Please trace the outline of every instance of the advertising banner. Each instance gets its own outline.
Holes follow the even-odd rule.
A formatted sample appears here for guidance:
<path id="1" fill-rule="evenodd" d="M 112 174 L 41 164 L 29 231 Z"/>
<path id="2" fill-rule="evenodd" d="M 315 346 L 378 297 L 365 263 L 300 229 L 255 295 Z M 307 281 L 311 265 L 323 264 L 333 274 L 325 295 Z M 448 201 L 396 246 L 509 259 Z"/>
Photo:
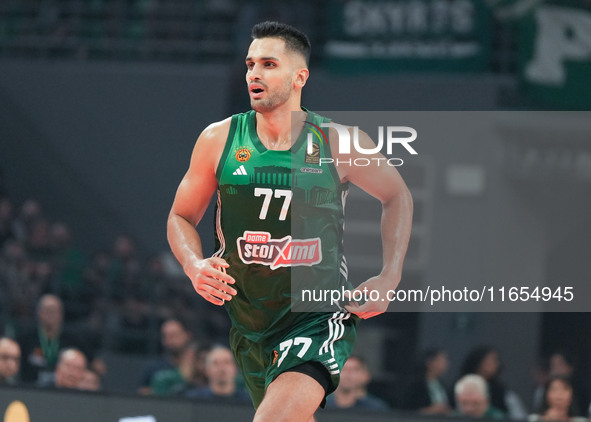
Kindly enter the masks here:
<path id="1" fill-rule="evenodd" d="M 366 71 L 370 70 L 385 71 L 476 71 L 485 69 L 488 63 L 490 50 L 491 24 L 490 10 L 482 0 L 352 0 L 350 1 L 332 1 L 329 11 L 329 35 L 325 49 L 329 66 L 345 71 Z"/>

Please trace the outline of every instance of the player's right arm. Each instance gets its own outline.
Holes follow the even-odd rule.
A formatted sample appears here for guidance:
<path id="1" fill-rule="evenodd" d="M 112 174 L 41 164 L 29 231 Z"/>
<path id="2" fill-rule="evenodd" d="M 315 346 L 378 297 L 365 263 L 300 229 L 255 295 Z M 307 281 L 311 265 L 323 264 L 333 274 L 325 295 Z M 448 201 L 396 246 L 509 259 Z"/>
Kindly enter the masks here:
<path id="1" fill-rule="evenodd" d="M 196 292 L 211 303 L 221 305 L 227 300 L 231 300 L 232 296 L 236 294 L 236 290 L 227 284 L 234 284 L 234 279 L 222 270 L 229 266 L 224 259 L 216 257 L 204 257 L 200 236 L 195 228 L 202 218 L 217 187 L 216 170 L 229 132 L 230 118 L 221 122 L 215 123 L 207 127 L 198 138 L 191 157 L 190 165 L 177 190 L 167 223 L 167 238 L 173 253 L 190 279 Z"/>

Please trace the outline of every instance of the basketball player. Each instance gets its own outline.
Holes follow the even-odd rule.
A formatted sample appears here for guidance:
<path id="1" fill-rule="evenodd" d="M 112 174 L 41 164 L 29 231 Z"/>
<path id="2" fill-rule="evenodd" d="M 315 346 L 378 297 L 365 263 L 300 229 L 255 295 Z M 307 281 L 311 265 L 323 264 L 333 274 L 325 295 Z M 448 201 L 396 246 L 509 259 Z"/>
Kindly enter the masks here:
<path id="1" fill-rule="evenodd" d="M 180 184 L 168 220 L 168 238 L 172 249 L 198 294 L 215 305 L 225 305 L 232 321 L 230 343 L 256 409 L 254 421 L 313 421 L 315 411 L 338 384 L 340 371 L 352 350 L 358 318 L 369 318 L 386 311 L 388 302 L 347 303 L 341 312 L 291 312 L 290 273 L 296 268 L 318 283 L 331 279 L 335 287 L 347 286 L 346 271 L 341 244 L 344 198 L 350 181 L 381 201 L 383 208 L 381 223 L 384 263 L 381 273 L 357 287 L 384 294 L 398 286 L 411 229 L 412 199 L 398 172 L 391 166 L 360 167 L 310 164 L 312 158 L 306 147 L 304 121 L 319 125 L 329 120 L 301 107 L 301 92 L 307 81 L 310 44 L 306 36 L 291 26 L 274 22 L 263 22 L 253 27 L 251 44 L 246 57 L 246 79 L 252 110 L 209 125 L 197 139 L 188 170 Z M 216 211 L 216 252 L 213 257 L 205 257 L 196 228 L 216 190 L 218 195 Z M 330 143 L 317 143 L 313 156 L 338 158 L 337 133 L 329 132 Z M 309 246 L 310 255 L 298 258 L 284 252 L 295 244 Z M 363 133 L 360 142 L 366 149 L 376 145 Z M 346 159 L 361 157 L 353 151 Z M 292 126 L 292 111 L 299 115 Z"/>

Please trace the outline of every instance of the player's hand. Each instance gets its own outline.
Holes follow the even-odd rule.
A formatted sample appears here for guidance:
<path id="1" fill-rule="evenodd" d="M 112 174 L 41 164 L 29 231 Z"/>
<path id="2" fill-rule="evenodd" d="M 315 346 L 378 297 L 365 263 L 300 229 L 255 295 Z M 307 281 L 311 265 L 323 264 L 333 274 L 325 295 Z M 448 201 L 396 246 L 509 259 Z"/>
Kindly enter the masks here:
<path id="1" fill-rule="evenodd" d="M 382 276 L 376 276 L 369 279 L 351 291 L 351 298 L 360 297 L 368 298 L 366 302 L 362 304 L 352 301 L 347 305 L 344 306 L 346 310 L 358 316 L 363 319 L 367 319 L 384 313 L 388 309 L 389 303 L 387 299 L 387 292 L 393 289 L 396 284 L 391 280 Z M 378 300 L 370 300 L 371 297 L 378 298 Z M 361 293 L 355 294 L 356 290 Z M 373 290 L 377 292 L 372 294 Z"/>
<path id="2" fill-rule="evenodd" d="M 234 284 L 235 280 L 224 271 L 230 266 L 224 259 L 216 257 L 212 257 L 197 261 L 186 267 L 184 271 L 190 279 L 196 292 L 206 300 L 216 305 L 222 305 L 227 301 L 231 300 L 233 296 L 238 292 L 228 284 Z"/>

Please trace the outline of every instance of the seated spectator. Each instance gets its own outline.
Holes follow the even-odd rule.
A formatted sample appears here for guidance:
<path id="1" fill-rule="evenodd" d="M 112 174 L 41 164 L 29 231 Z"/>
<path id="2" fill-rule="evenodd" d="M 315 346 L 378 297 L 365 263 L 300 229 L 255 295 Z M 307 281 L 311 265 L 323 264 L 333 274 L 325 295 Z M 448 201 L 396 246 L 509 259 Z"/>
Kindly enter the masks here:
<path id="1" fill-rule="evenodd" d="M 26 382 L 39 382 L 44 383 L 51 378 L 56 365 L 60 348 L 63 346 L 63 340 L 60 338 L 62 334 L 63 316 L 63 306 L 61 301 L 57 296 L 51 295 L 43 295 L 38 303 L 37 310 L 38 325 L 35 328 L 22 335 L 19 342 L 22 346 L 24 358 L 22 372 L 22 379 Z"/>
<path id="2" fill-rule="evenodd" d="M 551 375 L 545 387 L 543 404 L 538 414 L 529 415 L 529 421 L 563 421 L 567 422 L 580 421 L 587 421 L 587 419 L 582 417 L 576 417 L 574 410 L 574 392 L 572 383 L 569 377 L 564 375 Z"/>
<path id="3" fill-rule="evenodd" d="M 371 380 L 371 375 L 366 363 L 360 356 L 352 355 L 346 362 L 341 370 L 339 386 L 333 394 L 327 397 L 326 408 L 345 408 L 384 411 L 389 409 L 388 404 L 382 400 L 367 393 L 367 387 Z"/>
<path id="4" fill-rule="evenodd" d="M 243 389 L 237 387 L 236 380 L 238 372 L 238 368 L 233 355 L 229 348 L 222 346 L 217 346 L 208 352 L 205 361 L 205 372 L 208 386 L 191 390 L 186 393 L 186 397 L 192 398 L 213 399 L 224 399 L 228 400 L 250 402 L 250 398 L 247 392 Z"/>
<path id="5" fill-rule="evenodd" d="M 72 239 L 71 228 L 65 223 L 60 222 L 51 224 L 50 237 L 52 252 L 52 265 L 54 272 L 52 286 L 53 292 L 58 292 L 63 301 L 66 303 L 66 319 L 69 321 L 75 321 L 80 320 L 87 316 L 88 308 L 80 303 L 83 289 L 83 274 L 86 261 L 81 251 L 77 248 Z"/>
<path id="6" fill-rule="evenodd" d="M 546 387 L 551 376 L 562 376 L 570 379 L 573 390 L 573 402 L 572 407 L 573 415 L 580 416 L 585 416 L 585 409 L 583 407 L 589 400 L 588 394 L 587 381 L 584 376 L 578 375 L 578 371 L 575 370 L 575 363 L 569 353 L 559 350 L 547 355 L 543 355 L 539 361 L 534 373 L 536 385 L 534 391 L 532 409 L 538 410 L 544 407 Z"/>
<path id="7" fill-rule="evenodd" d="M 8 239 L 0 251 L 0 295 L 7 295 L 3 299 L 7 310 L 16 325 L 33 321 L 34 319 L 35 309 L 38 299 L 46 288 L 46 264 L 38 265 L 30 261 L 23 245 L 16 240 Z"/>
<path id="8" fill-rule="evenodd" d="M 87 370 L 87 360 L 85 356 L 80 350 L 71 348 L 60 351 L 53 379 L 50 381 L 40 384 L 41 387 L 63 389 L 81 389 L 83 385 L 84 377 Z"/>
<path id="9" fill-rule="evenodd" d="M 550 356 L 546 355 L 542 355 L 538 360 L 533 368 L 532 373 L 534 384 L 534 389 L 532 397 L 532 404 L 531 408 L 534 410 L 538 410 L 542 407 L 544 400 L 544 393 L 545 387 L 549 379 L 550 375 Z"/>
<path id="10" fill-rule="evenodd" d="M 572 356 L 568 353 L 564 351 L 557 351 L 550 356 L 549 365 L 549 372 L 550 376 L 555 375 L 561 375 L 569 378 L 573 392 L 573 414 L 577 416 L 585 416 L 585 411 L 581 408 L 589 401 L 588 380 L 580 371 L 577 371 L 578 366 Z"/>
<path id="11" fill-rule="evenodd" d="M 505 413 L 491 405 L 489 395 L 487 384 L 482 376 L 474 374 L 467 374 L 456 383 L 454 389 L 457 408 L 459 415 L 475 418 L 504 419 Z"/>
<path id="12" fill-rule="evenodd" d="M 527 412 L 521 400 L 516 393 L 507 388 L 501 377 L 502 367 L 500 352 L 492 346 L 479 346 L 472 350 L 468 355 L 464 361 L 460 372 L 461 376 L 468 374 L 478 374 L 486 381 L 491 405 L 500 410 L 512 419 L 523 419 L 527 417 Z"/>
<path id="13" fill-rule="evenodd" d="M 111 292 L 111 298 L 116 304 L 120 304 L 125 299 L 130 287 L 136 288 L 139 282 L 141 267 L 135 242 L 130 236 L 121 235 L 116 238 L 114 244 L 108 274 L 109 287 Z"/>
<path id="14" fill-rule="evenodd" d="M 168 319 L 161 325 L 161 341 L 164 351 L 162 356 L 147 366 L 143 372 L 140 387 L 138 391 L 141 394 L 151 394 L 153 378 L 156 373 L 163 370 L 173 370 L 177 369 L 184 351 L 190 344 L 192 337 L 190 332 L 180 320 L 174 319 Z"/>
<path id="15" fill-rule="evenodd" d="M 110 265 L 110 256 L 108 252 L 102 250 L 95 253 L 89 264 L 85 269 L 79 300 L 80 305 L 85 307 L 88 313 L 86 323 L 91 329 L 96 330 L 101 329 L 107 322 L 110 308 L 108 278 L 108 273 Z"/>
<path id="16" fill-rule="evenodd" d="M 0 337 L 0 385 L 12 385 L 16 384 L 16 378 L 20 368 L 21 352 L 18 343 L 11 339 L 6 337 Z"/>
<path id="17" fill-rule="evenodd" d="M 449 367 L 449 363 L 446 352 L 442 349 L 433 348 L 425 351 L 417 366 L 415 379 L 411 383 L 408 389 L 408 394 L 406 400 L 406 408 L 418 411 L 425 414 L 433 414 L 446 415 L 450 413 L 452 409 L 450 405 L 446 389 L 441 379 Z"/>
<path id="18" fill-rule="evenodd" d="M 200 365 L 200 361 L 203 351 L 200 351 L 196 343 L 192 343 L 184 349 L 179 359 L 178 366 L 173 369 L 167 369 L 156 372 L 152 378 L 151 387 L 152 393 L 156 395 L 179 395 L 183 394 L 188 390 L 205 385 L 205 377 L 203 373 L 203 365 Z"/>
<path id="19" fill-rule="evenodd" d="M 38 324 L 30 330 L 24 332 L 19 338 L 23 356 L 22 377 L 23 382 L 36 382 L 44 385 L 52 378 L 58 358 L 59 350 L 71 347 L 82 349 L 88 355 L 95 346 L 88 338 L 89 333 L 74 332 L 64 328 L 64 315 L 63 304 L 60 298 L 51 294 L 46 294 L 40 298 L 37 307 Z"/>
<path id="20" fill-rule="evenodd" d="M 22 204 L 19 211 L 14 220 L 15 234 L 18 240 L 22 242 L 26 242 L 29 235 L 29 232 L 34 224 L 38 221 L 45 219 L 41 206 L 37 200 L 33 199 L 27 199 Z"/>

